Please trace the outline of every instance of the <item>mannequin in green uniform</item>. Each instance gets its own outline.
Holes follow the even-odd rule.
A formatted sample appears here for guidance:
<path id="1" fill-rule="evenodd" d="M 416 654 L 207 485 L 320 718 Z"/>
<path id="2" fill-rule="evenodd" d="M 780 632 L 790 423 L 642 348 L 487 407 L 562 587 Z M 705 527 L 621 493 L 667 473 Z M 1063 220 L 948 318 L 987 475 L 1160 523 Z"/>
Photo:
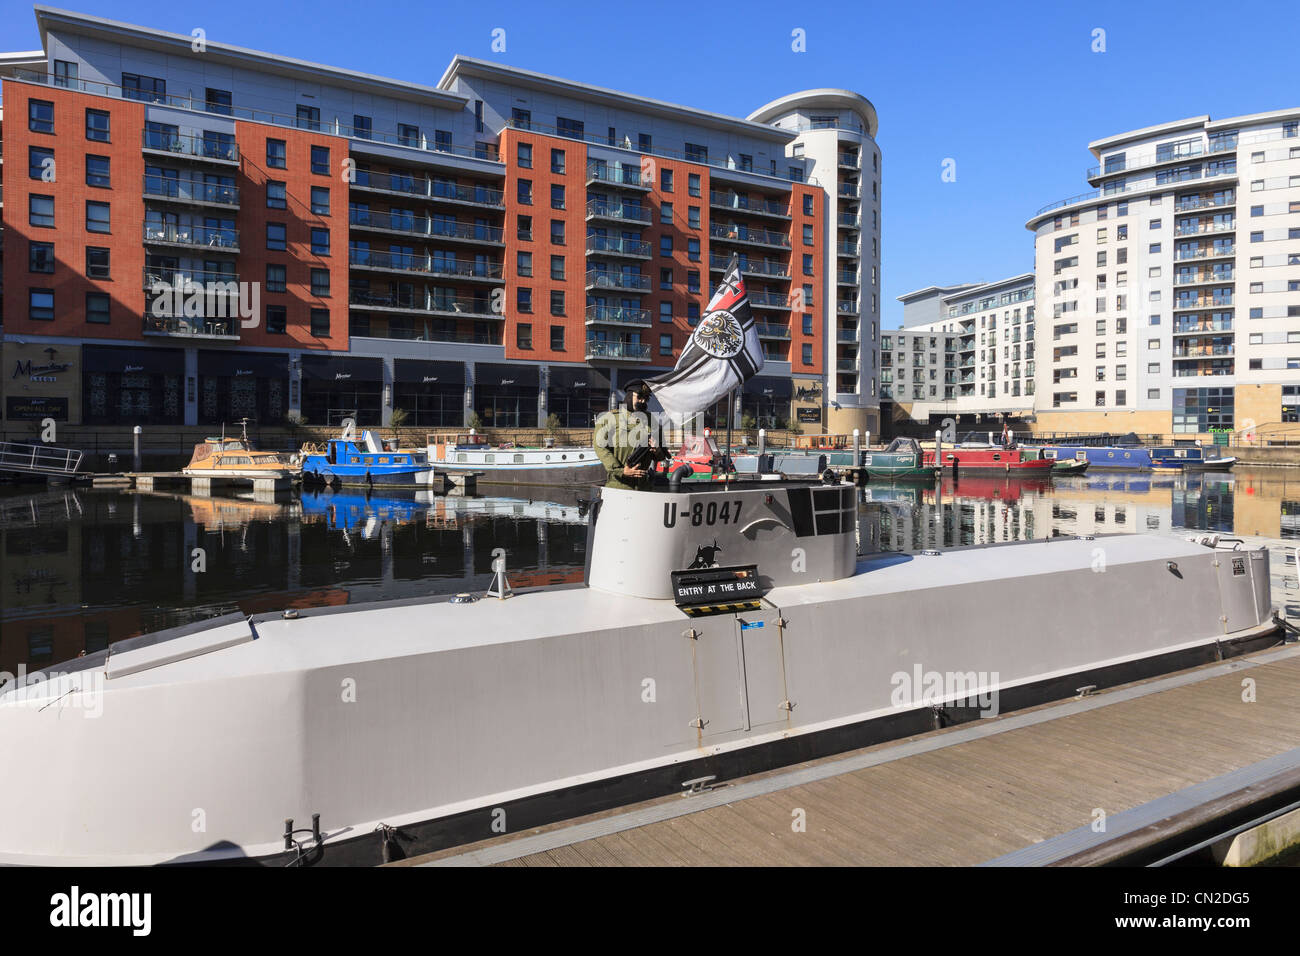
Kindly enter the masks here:
<path id="1" fill-rule="evenodd" d="M 671 457 L 651 432 L 647 403 L 651 388 L 642 380 L 636 380 L 627 384 L 624 408 L 604 413 L 597 419 L 595 433 L 595 450 L 606 471 L 606 487 L 630 490 L 644 490 L 653 486 L 654 474 L 650 469 L 650 462 L 664 460 Z M 629 464 L 629 459 L 638 448 L 648 444 L 651 457 L 635 465 Z"/>

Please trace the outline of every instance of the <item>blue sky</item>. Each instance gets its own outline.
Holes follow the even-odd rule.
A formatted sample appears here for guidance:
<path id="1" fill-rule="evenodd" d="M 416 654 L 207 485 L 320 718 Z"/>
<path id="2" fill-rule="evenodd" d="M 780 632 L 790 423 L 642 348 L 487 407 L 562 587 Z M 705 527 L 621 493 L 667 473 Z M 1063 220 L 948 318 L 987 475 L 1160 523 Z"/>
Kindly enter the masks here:
<path id="1" fill-rule="evenodd" d="M 1221 117 L 1300 106 L 1296 69 L 1300 24 L 1293 3 L 1221 2 L 1134 3 L 1041 1 L 1026 3 L 784 3 L 634 2 L 544 3 L 286 2 L 142 0 L 131 2 L 66 2 L 53 5 L 183 33 L 200 26 L 215 40 L 432 85 L 456 52 L 742 117 L 784 93 L 815 87 L 845 87 L 866 95 L 878 108 L 883 166 L 882 303 L 885 328 L 901 324 L 899 294 L 929 285 L 995 279 L 1033 269 L 1033 247 L 1024 221 L 1044 204 L 1087 190 L 1083 172 L 1093 162 L 1085 144 L 1102 136 L 1195 115 Z M 11 50 L 39 47 L 31 4 L 0 0 L 1 47 Z M 491 30 L 506 29 L 506 53 L 491 52 Z M 791 51 L 791 32 L 806 30 L 807 53 Z M 942 163 L 955 159 L 956 182 L 941 181 Z M 1105 52 L 1092 52 L 1095 29 L 1105 30 Z"/>

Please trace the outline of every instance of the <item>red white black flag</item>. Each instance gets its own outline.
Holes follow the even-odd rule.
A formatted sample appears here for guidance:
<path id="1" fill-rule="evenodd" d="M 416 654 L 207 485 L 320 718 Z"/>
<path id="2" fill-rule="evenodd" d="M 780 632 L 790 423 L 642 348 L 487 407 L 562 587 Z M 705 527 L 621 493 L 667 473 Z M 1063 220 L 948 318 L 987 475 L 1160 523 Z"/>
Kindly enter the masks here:
<path id="1" fill-rule="evenodd" d="M 657 411 L 656 405 L 670 415 L 690 415 L 708 408 L 756 374 L 763 367 L 763 356 L 737 256 L 733 256 L 719 285 L 672 373 L 647 380 L 652 390 L 651 409 Z"/>

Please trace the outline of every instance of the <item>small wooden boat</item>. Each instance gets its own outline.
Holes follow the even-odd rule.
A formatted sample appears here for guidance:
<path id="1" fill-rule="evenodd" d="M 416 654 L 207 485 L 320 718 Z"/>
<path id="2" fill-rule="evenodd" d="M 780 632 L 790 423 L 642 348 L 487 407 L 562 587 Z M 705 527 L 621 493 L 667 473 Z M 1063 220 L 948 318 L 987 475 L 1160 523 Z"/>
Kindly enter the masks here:
<path id="1" fill-rule="evenodd" d="M 1082 475 L 1087 471 L 1091 463 L 1087 460 L 1075 458 L 1056 458 L 1050 473 L 1055 476 L 1060 475 Z"/>
<path id="2" fill-rule="evenodd" d="M 219 437 L 212 437 L 195 446 L 189 463 L 182 470 L 184 475 L 207 478 L 272 478 L 285 479 L 297 476 L 299 468 L 296 456 L 257 449 L 246 434 L 246 419 L 241 424 L 241 438 L 228 438 L 223 434 Z"/>

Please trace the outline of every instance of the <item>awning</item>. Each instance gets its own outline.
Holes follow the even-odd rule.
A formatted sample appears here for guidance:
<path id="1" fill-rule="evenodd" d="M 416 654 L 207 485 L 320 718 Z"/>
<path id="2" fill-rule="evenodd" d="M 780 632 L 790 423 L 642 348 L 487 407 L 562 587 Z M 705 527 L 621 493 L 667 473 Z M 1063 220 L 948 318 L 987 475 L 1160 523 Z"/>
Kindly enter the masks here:
<path id="1" fill-rule="evenodd" d="M 465 366 L 463 362 L 395 359 L 394 364 L 394 379 L 396 383 L 436 386 L 463 386 L 465 381 Z"/>
<path id="2" fill-rule="evenodd" d="M 756 376 L 744 382 L 743 390 L 744 394 L 753 395 L 760 395 L 772 399 L 784 399 L 789 400 L 793 394 L 793 381 L 788 378 Z"/>
<path id="3" fill-rule="evenodd" d="M 537 366 L 524 364 L 510 365 L 480 363 L 475 365 L 475 386 L 501 386 L 527 388 L 537 388 L 539 381 L 539 371 Z"/>
<path id="4" fill-rule="evenodd" d="M 557 391 L 594 391 L 607 392 L 612 388 L 609 369 L 586 367 L 569 367 L 551 366 L 549 374 L 549 389 Z"/>
<path id="5" fill-rule="evenodd" d="M 184 375 L 185 370 L 184 350 L 171 349 L 87 346 L 82 346 L 82 369 L 89 372 L 106 372 Z"/>
<path id="6" fill-rule="evenodd" d="M 331 381 L 341 383 L 374 382 L 383 383 L 383 371 L 382 358 L 362 358 L 339 355 L 328 356 L 306 355 L 301 359 L 303 379 L 318 381 Z"/>
<path id="7" fill-rule="evenodd" d="M 199 350 L 197 354 L 197 370 L 200 375 L 209 376 L 276 378 L 288 379 L 289 375 L 289 358 L 287 353 Z"/>

